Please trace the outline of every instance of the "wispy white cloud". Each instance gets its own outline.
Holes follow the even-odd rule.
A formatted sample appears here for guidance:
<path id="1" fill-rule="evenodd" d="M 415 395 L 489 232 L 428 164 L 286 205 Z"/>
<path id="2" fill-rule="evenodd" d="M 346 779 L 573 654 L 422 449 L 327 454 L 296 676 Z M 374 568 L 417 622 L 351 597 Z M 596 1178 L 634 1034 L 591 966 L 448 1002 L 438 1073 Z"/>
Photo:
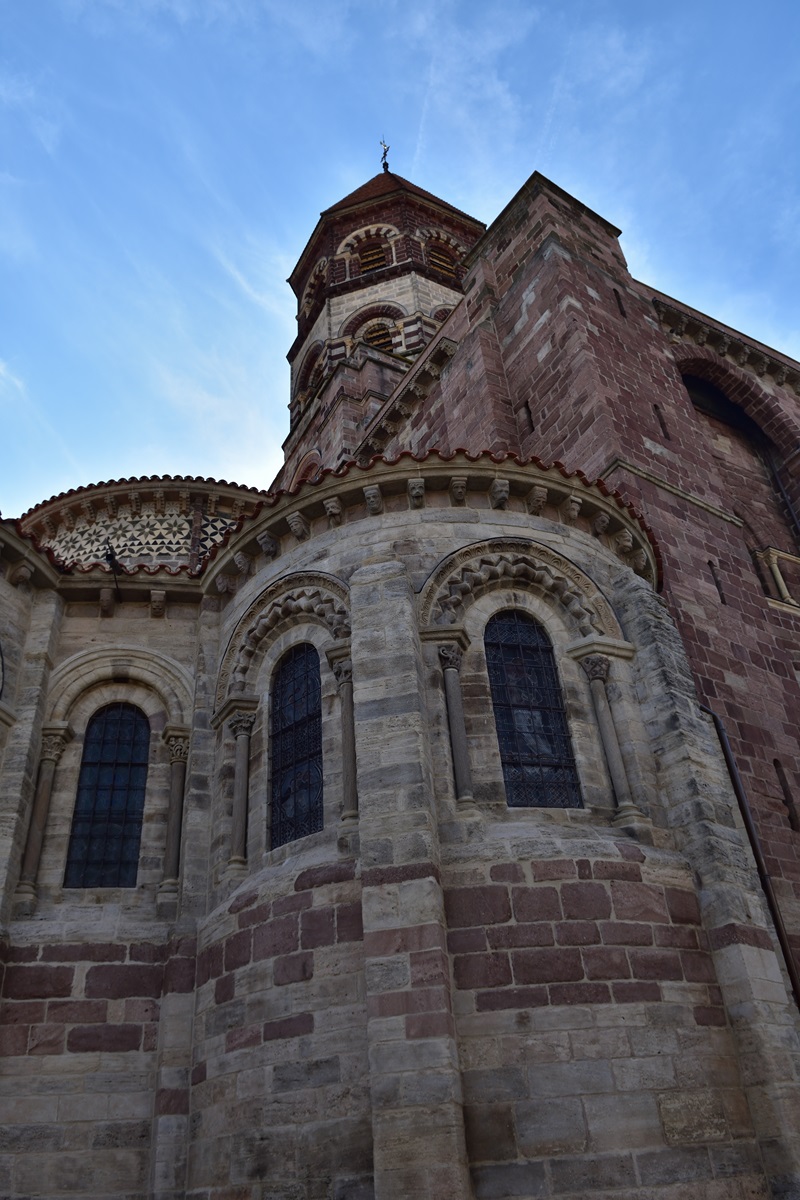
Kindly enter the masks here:
<path id="1" fill-rule="evenodd" d="M 38 87 L 30 77 L 0 66 L 0 107 L 20 113 L 35 137 L 48 154 L 54 154 L 60 139 L 64 116 L 60 104 Z"/>

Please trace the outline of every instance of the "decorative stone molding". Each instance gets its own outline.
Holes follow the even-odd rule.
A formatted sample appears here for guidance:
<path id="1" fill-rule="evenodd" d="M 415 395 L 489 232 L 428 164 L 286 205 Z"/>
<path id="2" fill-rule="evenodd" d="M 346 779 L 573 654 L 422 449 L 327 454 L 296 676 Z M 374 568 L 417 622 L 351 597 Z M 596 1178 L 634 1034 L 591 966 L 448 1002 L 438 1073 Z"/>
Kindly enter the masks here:
<path id="1" fill-rule="evenodd" d="M 412 478 L 407 481 L 407 492 L 410 509 L 421 509 L 425 507 L 425 481 L 421 478 Z"/>
<path id="2" fill-rule="evenodd" d="M 567 496 L 559 506 L 559 510 L 563 523 L 574 527 L 580 512 L 581 506 L 581 498 L 574 496 Z"/>
<path id="3" fill-rule="evenodd" d="M 800 372 L 771 354 L 763 347 L 753 347 L 714 326 L 697 313 L 687 313 L 664 298 L 655 296 L 653 302 L 660 324 L 672 342 L 693 342 L 699 346 L 707 346 L 721 357 L 730 356 L 742 368 L 752 372 L 760 378 L 769 373 L 778 387 L 787 384 L 800 396 Z"/>
<path id="4" fill-rule="evenodd" d="M 280 555 L 280 542 L 268 532 L 264 531 L 256 536 L 256 540 L 262 552 L 270 562 Z"/>
<path id="5" fill-rule="evenodd" d="M 104 617 L 112 617 L 114 613 L 115 603 L 115 589 L 112 587 L 102 587 L 99 591 L 99 603 L 100 615 Z"/>
<path id="6" fill-rule="evenodd" d="M 462 658 L 461 638 L 457 637 L 440 643 L 437 647 L 438 655 L 442 669 L 451 750 L 456 801 L 459 808 L 475 816 L 473 786 L 469 758 L 469 750 L 464 713 L 460 678 L 459 674 Z"/>
<path id="7" fill-rule="evenodd" d="M 489 491 L 489 499 L 492 509 L 503 510 L 507 508 L 510 495 L 510 484 L 508 480 L 495 478 L 492 482 Z"/>
<path id="8" fill-rule="evenodd" d="M 383 500 L 379 484 L 374 484 L 363 487 L 363 492 L 367 510 L 370 515 L 380 515 L 384 510 Z"/>
<path id="9" fill-rule="evenodd" d="M 256 716 L 255 712 L 235 710 L 227 721 L 227 725 L 236 738 L 245 735 L 249 735 L 255 722 Z"/>
<path id="10" fill-rule="evenodd" d="M 14 908 L 18 915 L 30 915 L 36 906 L 36 884 L 45 830 L 48 819 L 56 766 L 66 745 L 74 735 L 70 726 L 65 722 L 57 721 L 43 727 L 42 745 L 34 800 L 21 867 L 21 872 L 14 899 Z"/>
<path id="11" fill-rule="evenodd" d="M 349 657 L 332 662 L 332 671 L 336 680 L 337 685 L 340 689 L 343 685 L 352 681 L 352 659 Z"/>
<path id="12" fill-rule="evenodd" d="M 256 600 L 241 619 L 224 656 L 217 684 L 216 703 L 220 708 L 226 695 L 239 695 L 245 691 L 249 667 L 262 642 L 284 623 L 310 620 L 322 624 L 335 640 L 340 641 L 350 636 L 350 628 L 346 589 L 331 577 L 306 573 L 282 581 Z"/>
<path id="13" fill-rule="evenodd" d="M 340 498 L 336 497 L 329 497 L 323 501 L 323 507 L 328 518 L 329 528 L 331 529 L 341 527 L 342 519 L 342 503 Z"/>
<path id="14" fill-rule="evenodd" d="M 546 506 L 548 498 L 548 492 L 546 487 L 539 485 L 535 485 L 530 491 L 525 499 L 525 503 L 527 512 L 532 515 L 540 515 Z"/>
<path id="15" fill-rule="evenodd" d="M 610 660 L 603 655 L 597 654 L 591 654 L 581 659 L 580 664 L 590 681 L 598 679 L 604 683 L 607 681 L 610 667 Z"/>
<path id="16" fill-rule="evenodd" d="M 480 552 L 470 547 L 449 559 L 449 572 L 437 572 L 437 582 L 430 589 L 422 609 L 423 623 L 441 625 L 454 624 L 460 617 L 460 610 L 487 589 L 499 585 L 516 586 L 520 583 L 535 588 L 556 602 L 583 635 L 605 631 L 598 610 L 602 606 L 605 616 L 615 625 L 607 605 L 598 594 L 589 599 L 586 592 L 590 582 L 574 567 L 545 547 L 526 544 L 524 550 L 512 545 L 507 550 Z"/>
<path id="17" fill-rule="evenodd" d="M 468 480 L 466 476 L 453 476 L 450 481 L 449 490 L 451 504 L 458 507 L 462 507 L 466 505 L 466 500 L 468 484 Z"/>
<path id="18" fill-rule="evenodd" d="M 604 655 L 593 653 L 579 659 L 580 664 L 589 681 L 599 731 L 604 753 L 616 800 L 616 810 L 614 824 L 627 828 L 643 841 L 651 841 L 650 823 L 634 801 L 624 763 L 611 707 L 606 689 L 611 665 L 610 659 Z"/>
<path id="19" fill-rule="evenodd" d="M 186 762 L 188 758 L 189 748 L 190 732 L 188 728 L 171 724 L 166 726 L 162 733 L 162 740 L 169 750 L 170 762 L 179 761 Z"/>
<path id="20" fill-rule="evenodd" d="M 287 515 L 287 523 L 291 531 L 298 541 L 304 541 L 309 537 L 310 531 L 310 523 L 300 512 L 294 512 Z"/>

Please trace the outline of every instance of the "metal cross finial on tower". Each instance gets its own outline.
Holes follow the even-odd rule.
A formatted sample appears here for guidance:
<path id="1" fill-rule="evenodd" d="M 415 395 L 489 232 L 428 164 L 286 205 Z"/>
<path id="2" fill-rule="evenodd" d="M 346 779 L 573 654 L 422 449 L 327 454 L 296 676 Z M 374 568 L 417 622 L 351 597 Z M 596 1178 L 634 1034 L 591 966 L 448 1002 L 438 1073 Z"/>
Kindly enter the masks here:
<path id="1" fill-rule="evenodd" d="M 381 160 L 384 172 L 389 172 L 388 157 L 388 153 L 390 148 L 382 138 L 380 142 L 383 151 Z"/>

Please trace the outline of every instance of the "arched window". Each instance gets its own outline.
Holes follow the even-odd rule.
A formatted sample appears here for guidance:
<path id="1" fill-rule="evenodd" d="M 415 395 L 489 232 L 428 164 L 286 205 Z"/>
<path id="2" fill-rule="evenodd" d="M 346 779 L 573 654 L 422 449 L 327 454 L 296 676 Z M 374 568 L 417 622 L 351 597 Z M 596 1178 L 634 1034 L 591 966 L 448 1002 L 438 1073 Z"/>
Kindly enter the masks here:
<path id="1" fill-rule="evenodd" d="M 140 709 L 128 703 L 115 703 L 100 709 L 89 721 L 86 731 L 64 881 L 65 888 L 96 887 L 136 887 L 148 764 L 150 731 L 148 719 Z"/>
<path id="2" fill-rule="evenodd" d="M 281 660 L 273 679 L 271 705 L 271 844 L 273 848 L 321 830 L 323 826 L 323 798 L 320 673 L 318 653 L 312 645 L 303 643 L 289 650 Z"/>
<path id="3" fill-rule="evenodd" d="M 439 241 L 428 242 L 427 253 L 429 265 L 441 273 L 452 278 L 456 277 L 456 264 L 453 252 L 450 247 Z"/>
<path id="4" fill-rule="evenodd" d="M 490 685 L 508 805 L 512 807 L 582 807 L 580 789 L 552 646 L 544 628 L 527 614 L 517 611 L 505 611 L 495 615 L 487 624 L 484 638 Z"/>
<path id="5" fill-rule="evenodd" d="M 363 335 L 364 341 L 374 347 L 387 352 L 391 352 L 393 348 L 393 337 L 391 328 L 385 323 L 381 322 L 373 325 L 368 328 Z"/>
<path id="6" fill-rule="evenodd" d="M 381 269 L 387 265 L 387 256 L 383 243 L 378 241 L 364 243 L 359 250 L 360 271 L 362 275 Z"/>

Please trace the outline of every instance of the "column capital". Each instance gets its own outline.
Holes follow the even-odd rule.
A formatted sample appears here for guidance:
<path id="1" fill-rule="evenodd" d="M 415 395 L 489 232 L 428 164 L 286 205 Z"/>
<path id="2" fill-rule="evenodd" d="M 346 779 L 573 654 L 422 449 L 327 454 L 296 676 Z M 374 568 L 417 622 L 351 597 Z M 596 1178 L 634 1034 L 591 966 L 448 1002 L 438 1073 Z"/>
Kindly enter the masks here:
<path id="1" fill-rule="evenodd" d="M 340 690 L 345 684 L 352 683 L 352 659 L 349 657 L 339 659 L 331 664 L 333 673 L 336 680 L 337 686 Z"/>
<path id="2" fill-rule="evenodd" d="M 57 763 L 66 746 L 74 738 L 74 733 L 70 725 L 66 722 L 52 722 L 42 727 L 42 746 L 40 756 L 41 761 L 50 761 Z"/>
<path id="3" fill-rule="evenodd" d="M 260 697 L 249 694 L 241 694 L 239 695 L 229 695 L 220 707 L 211 717 L 211 727 L 216 730 L 237 713 L 254 713 L 260 702 Z"/>
<path id="4" fill-rule="evenodd" d="M 462 660 L 462 650 L 456 642 L 451 641 L 438 645 L 438 652 L 439 658 L 443 671 L 450 670 L 460 671 Z"/>
<path id="5" fill-rule="evenodd" d="M 604 683 L 607 681 L 610 667 L 610 659 L 604 655 L 596 654 L 591 654 L 584 657 L 580 660 L 580 664 L 590 681 L 600 680 Z"/>
<path id="6" fill-rule="evenodd" d="M 162 733 L 162 740 L 168 748 L 171 762 L 178 761 L 186 762 L 188 758 L 190 731 L 188 727 L 175 724 L 167 724 Z"/>
<path id="7" fill-rule="evenodd" d="M 245 735 L 249 736 L 256 719 L 256 714 L 254 710 L 248 711 L 236 711 L 231 714 L 227 721 L 227 725 L 237 739 L 241 736 Z"/>

